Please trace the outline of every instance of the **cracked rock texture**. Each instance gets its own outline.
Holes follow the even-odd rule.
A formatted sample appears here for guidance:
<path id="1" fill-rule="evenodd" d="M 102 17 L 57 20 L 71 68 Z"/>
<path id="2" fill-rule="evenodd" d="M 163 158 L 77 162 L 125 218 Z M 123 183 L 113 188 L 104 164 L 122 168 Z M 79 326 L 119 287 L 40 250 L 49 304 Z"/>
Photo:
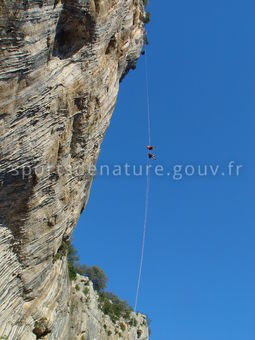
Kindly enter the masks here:
<path id="1" fill-rule="evenodd" d="M 92 282 L 91 282 L 86 278 L 78 275 L 76 281 L 72 283 L 71 308 L 71 339 L 83 339 L 117 340 L 120 339 L 126 340 L 133 339 L 147 340 L 149 337 L 146 317 L 141 314 L 132 312 L 130 316 L 130 320 L 135 320 L 135 326 L 130 326 L 130 322 L 122 318 L 115 323 L 112 322 L 109 316 L 104 314 L 98 307 L 98 294 L 94 291 Z"/>
<path id="2" fill-rule="evenodd" d="M 145 32 L 142 20 L 144 13 L 143 0 L 0 0 L 0 145 L 0 336 L 10 339 L 83 339 L 81 333 L 73 331 L 70 309 L 71 285 L 68 278 L 66 257 L 54 261 L 54 257 L 64 241 L 68 240 L 88 199 L 93 175 L 91 166 L 96 164 L 102 141 L 114 108 L 121 78 L 133 67 L 141 52 Z M 95 325 L 91 314 L 82 326 L 86 339 L 94 339 L 89 335 L 100 334 L 100 322 Z M 136 339 L 136 333 L 131 331 L 124 339 Z M 91 324 L 96 329 L 95 333 L 87 329 Z M 106 338 L 98 335 L 97 340 Z"/>

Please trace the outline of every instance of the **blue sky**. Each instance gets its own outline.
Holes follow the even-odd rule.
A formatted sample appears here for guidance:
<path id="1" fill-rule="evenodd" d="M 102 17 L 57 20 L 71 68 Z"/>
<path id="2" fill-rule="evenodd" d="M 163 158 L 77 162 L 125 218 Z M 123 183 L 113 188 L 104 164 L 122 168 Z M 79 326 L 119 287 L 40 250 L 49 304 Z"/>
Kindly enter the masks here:
<path id="1" fill-rule="evenodd" d="M 149 7 L 153 18 L 148 28 L 149 41 L 148 52 L 152 130 L 152 140 L 156 147 L 157 160 L 154 164 L 162 164 L 170 169 L 176 164 L 197 166 L 206 164 L 219 165 L 221 170 L 217 176 L 184 176 L 182 180 L 176 181 L 170 176 L 152 176 L 149 217 L 144 265 L 138 309 L 148 314 L 152 321 L 152 340 L 255 340 L 255 254 L 254 250 L 255 230 L 254 216 L 255 188 L 254 178 L 255 166 L 254 150 L 255 140 L 255 62 L 255 23 L 254 19 L 255 3 L 251 0 L 237 1 L 231 0 L 198 1 L 182 0 L 178 1 L 166 1 L 160 5 L 152 0 Z M 95 178 L 87 208 L 81 217 L 74 235 L 74 244 L 80 253 L 81 261 L 91 265 L 95 264 L 103 268 L 109 279 L 108 289 L 134 305 L 143 226 L 145 183 L 145 177 L 104 177 Z M 144 57 L 140 58 L 135 72 L 131 72 L 121 85 L 117 106 L 103 144 L 98 164 L 145 164 L 147 139 L 146 102 L 144 76 Z M 230 161 L 243 165 L 239 176 L 228 176 L 227 167 Z"/>

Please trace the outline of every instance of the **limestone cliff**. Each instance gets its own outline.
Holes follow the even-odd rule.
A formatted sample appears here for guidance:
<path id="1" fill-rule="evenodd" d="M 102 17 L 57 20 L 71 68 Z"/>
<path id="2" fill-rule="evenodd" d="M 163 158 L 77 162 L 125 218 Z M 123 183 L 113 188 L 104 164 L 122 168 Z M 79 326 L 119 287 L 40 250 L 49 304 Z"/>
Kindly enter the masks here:
<path id="1" fill-rule="evenodd" d="M 0 86 L 1 90 L 0 115 L 0 282 L 0 336 L 5 336 L 9 339 L 80 339 L 80 332 L 71 334 L 72 322 L 70 310 L 71 286 L 67 273 L 66 257 L 53 261 L 63 242 L 68 240 L 88 199 L 93 173 L 88 169 L 96 163 L 102 141 L 114 108 L 121 78 L 133 67 L 141 52 L 144 36 L 143 18 L 145 14 L 142 0 L 44 0 L 0 0 Z M 137 339 L 132 331 L 129 339 Z"/>
<path id="2" fill-rule="evenodd" d="M 109 316 L 104 314 L 99 307 L 100 304 L 97 292 L 94 291 L 92 283 L 86 278 L 78 275 L 76 281 L 72 283 L 71 307 L 71 339 L 93 339 L 108 340 L 106 339 L 116 340 L 121 339 L 126 340 L 133 339 L 146 340 L 149 338 L 147 322 L 145 316 L 132 312 L 128 320 L 124 318 L 120 318 L 117 322 L 113 322 Z"/>

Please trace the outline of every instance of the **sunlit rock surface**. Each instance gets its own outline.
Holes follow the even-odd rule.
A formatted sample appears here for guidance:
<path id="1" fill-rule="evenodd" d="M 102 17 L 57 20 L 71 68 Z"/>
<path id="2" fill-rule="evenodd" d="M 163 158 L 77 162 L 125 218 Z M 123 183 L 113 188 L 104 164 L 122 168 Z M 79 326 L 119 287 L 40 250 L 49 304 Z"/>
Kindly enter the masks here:
<path id="1" fill-rule="evenodd" d="M 94 291 L 92 283 L 88 279 L 78 275 L 77 280 L 72 283 L 71 308 L 71 339 L 82 339 L 96 339 L 105 340 L 109 339 L 113 340 L 124 339 L 122 340 L 136 339 L 145 340 L 149 338 L 147 323 L 145 316 L 132 312 L 129 320 L 122 318 L 116 322 L 112 322 L 109 316 L 104 314 L 99 307 L 98 294 Z M 134 324 L 133 324 L 129 321 L 132 320 Z"/>
<path id="2" fill-rule="evenodd" d="M 120 80 L 135 63 L 139 56 L 143 45 L 144 33 L 142 18 L 144 14 L 143 2 L 139 0 L 37 0 L 1 0 L 0 5 L 0 85 L 1 89 L 0 132 L 0 279 L 0 336 L 5 336 L 9 339 L 80 339 L 79 330 L 73 332 L 70 313 L 71 286 L 68 278 L 66 258 L 53 260 L 63 241 L 68 240 L 88 199 L 93 175 L 90 165 L 95 165 L 103 138 L 116 102 Z M 136 339 L 136 333 L 131 331 L 124 339 Z M 98 323 L 96 333 L 100 332 Z"/>

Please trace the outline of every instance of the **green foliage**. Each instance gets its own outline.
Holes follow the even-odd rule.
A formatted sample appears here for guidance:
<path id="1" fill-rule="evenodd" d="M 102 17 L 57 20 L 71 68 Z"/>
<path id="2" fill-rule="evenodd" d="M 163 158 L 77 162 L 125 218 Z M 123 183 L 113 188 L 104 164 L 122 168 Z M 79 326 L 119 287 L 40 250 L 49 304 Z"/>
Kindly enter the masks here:
<path id="1" fill-rule="evenodd" d="M 150 326 L 152 321 L 151 318 L 147 315 L 145 315 L 146 319 L 146 323 L 149 327 Z"/>
<path id="2" fill-rule="evenodd" d="M 133 318 L 129 321 L 129 325 L 132 327 L 137 327 L 137 320 L 134 318 Z"/>
<path id="3" fill-rule="evenodd" d="M 140 338 L 142 334 L 142 330 L 138 329 L 137 332 L 137 338 Z"/>
<path id="4" fill-rule="evenodd" d="M 144 6 L 148 6 L 149 0 L 143 0 L 143 2 Z"/>
<path id="5" fill-rule="evenodd" d="M 144 24 L 148 24 L 149 23 L 151 19 L 151 15 L 150 12 L 146 12 L 144 17 L 142 17 L 142 20 Z"/>
<path id="6" fill-rule="evenodd" d="M 93 267 L 89 267 L 86 271 L 86 274 L 91 281 L 92 281 L 94 289 L 100 292 L 102 292 L 106 287 L 107 280 L 108 280 L 103 270 L 96 266 L 91 266 Z"/>
<path id="7" fill-rule="evenodd" d="M 70 241 L 66 242 L 63 242 L 58 253 L 60 254 L 59 256 L 67 255 L 68 268 L 70 280 L 75 280 L 78 272 L 81 275 L 87 276 L 90 281 L 92 281 L 94 289 L 98 292 L 99 298 L 99 306 L 103 313 L 109 316 L 113 323 L 117 323 L 122 318 L 128 322 L 130 326 L 135 327 L 137 326 L 137 320 L 134 318 L 130 319 L 130 315 L 132 311 L 132 309 L 126 301 L 120 300 L 117 296 L 110 292 L 105 292 L 106 285 L 108 280 L 103 270 L 96 266 L 88 267 L 84 264 L 82 266 L 79 262 L 79 258 L 76 249 L 72 246 Z M 86 297 L 86 303 L 90 302 L 89 293 L 89 281 L 84 282 L 84 287 L 83 292 Z M 119 325 L 122 332 L 124 332 L 126 328 L 125 324 L 121 321 Z M 73 303 L 70 308 L 70 313 L 72 314 L 76 306 Z M 112 334 L 111 331 L 107 331 L 105 324 L 104 327 L 109 337 Z M 78 292 L 80 290 L 80 286 L 76 283 L 75 288 Z M 85 281 L 85 279 L 81 282 Z M 139 335 L 140 329 L 138 333 Z"/>
<path id="8" fill-rule="evenodd" d="M 70 307 L 70 311 L 71 315 L 73 314 L 75 309 L 77 309 L 78 305 L 77 306 L 77 302 L 72 302 Z"/>
<path id="9" fill-rule="evenodd" d="M 68 243 L 69 242 L 63 241 L 61 245 L 58 250 L 53 259 L 53 262 L 55 262 L 60 259 L 67 255 L 69 246 Z"/>
<path id="10" fill-rule="evenodd" d="M 120 324 L 120 327 L 123 333 L 126 329 L 126 327 L 124 323 L 122 321 Z"/>
<path id="11" fill-rule="evenodd" d="M 144 38 L 144 43 L 147 45 L 149 45 L 149 41 L 147 35 L 145 35 Z"/>
<path id="12" fill-rule="evenodd" d="M 71 244 L 70 242 L 67 243 L 67 258 L 68 262 L 69 276 L 71 280 L 75 280 L 78 272 L 78 274 L 86 276 L 92 281 L 94 289 L 98 291 L 103 291 L 106 287 L 107 280 L 108 280 L 105 274 L 102 269 L 96 266 L 88 267 L 84 264 L 80 264 L 79 261 L 79 257 L 76 250 Z"/>
<path id="13" fill-rule="evenodd" d="M 79 262 L 79 258 L 75 249 L 72 245 L 70 241 L 66 241 L 64 239 L 61 245 L 58 250 L 53 259 L 53 262 L 55 262 L 65 256 L 67 256 L 68 268 L 69 276 L 70 280 L 75 280 L 76 278 L 76 266 Z"/>
<path id="14" fill-rule="evenodd" d="M 99 305 L 104 314 L 109 315 L 110 318 L 115 324 L 121 317 L 127 320 L 130 318 L 130 314 L 132 310 L 132 309 L 127 303 L 127 302 L 121 300 L 116 296 L 113 294 L 109 292 L 103 292 L 99 293 Z"/>
<path id="15" fill-rule="evenodd" d="M 86 286 L 83 290 L 83 292 L 85 296 L 88 295 L 89 291 L 89 288 L 87 287 Z"/>
<path id="16" fill-rule="evenodd" d="M 75 269 L 74 264 L 68 260 L 68 267 L 69 277 L 71 281 L 75 281 L 77 277 L 77 273 Z"/>
<path id="17" fill-rule="evenodd" d="M 88 268 L 86 264 L 83 264 L 77 263 L 75 267 L 76 267 L 76 269 L 77 273 L 84 276 L 84 274 L 85 276 Z"/>
<path id="18" fill-rule="evenodd" d="M 72 262 L 76 265 L 79 263 L 79 257 L 77 253 L 77 251 L 73 246 L 70 241 L 66 241 L 68 242 L 65 242 L 65 246 L 67 250 L 67 259 Z"/>
<path id="19" fill-rule="evenodd" d="M 62 257 L 60 253 L 58 252 L 54 255 L 53 262 L 53 263 L 60 259 Z M 0 339 L 1 340 L 1 337 Z"/>
<path id="20" fill-rule="evenodd" d="M 75 267 L 79 260 L 76 249 L 73 247 L 70 241 L 65 241 L 67 242 L 63 242 L 64 246 L 64 247 L 66 250 L 68 266 L 69 277 L 72 281 L 76 280 L 77 274 L 76 268 Z"/>

